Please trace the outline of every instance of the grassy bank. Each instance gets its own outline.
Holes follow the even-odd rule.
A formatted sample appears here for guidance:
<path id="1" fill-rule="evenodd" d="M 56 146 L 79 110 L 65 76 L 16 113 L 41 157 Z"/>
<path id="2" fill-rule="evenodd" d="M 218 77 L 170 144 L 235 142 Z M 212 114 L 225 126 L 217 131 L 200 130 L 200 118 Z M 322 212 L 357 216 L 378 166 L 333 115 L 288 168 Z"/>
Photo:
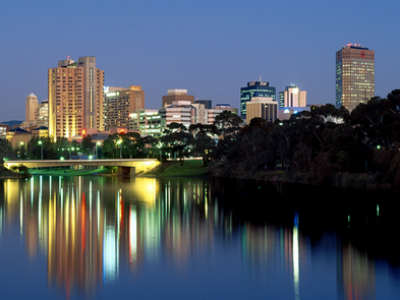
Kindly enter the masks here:
<path id="1" fill-rule="evenodd" d="M 90 170 L 85 169 L 81 170 L 67 169 L 56 169 L 52 168 L 54 169 L 41 169 L 35 170 L 37 169 L 31 169 L 29 170 L 30 174 L 35 175 L 59 176 L 86 176 L 102 174 L 109 172 L 109 171 L 104 168 L 98 168 Z"/>
<path id="2" fill-rule="evenodd" d="M 204 167 L 202 160 L 185 160 L 183 166 L 181 166 L 180 162 L 175 161 L 167 162 L 161 164 L 149 171 L 140 175 L 147 176 L 208 176 L 207 167 Z"/>

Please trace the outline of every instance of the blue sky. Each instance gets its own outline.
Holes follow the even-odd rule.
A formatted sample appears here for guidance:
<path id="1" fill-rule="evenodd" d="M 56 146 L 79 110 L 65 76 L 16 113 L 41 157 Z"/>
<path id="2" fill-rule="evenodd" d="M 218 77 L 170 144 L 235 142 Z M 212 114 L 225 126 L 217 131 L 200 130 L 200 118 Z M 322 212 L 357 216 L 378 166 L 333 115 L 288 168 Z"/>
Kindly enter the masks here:
<path id="1" fill-rule="evenodd" d="M 375 94 L 384 97 L 392 90 L 400 87 L 400 26 L 398 20 L 400 1 L 382 1 L 364 0 L 342 1 L 291 0 L 271 1 L 251 0 L 245 1 L 227 0 L 172 0 L 168 1 L 150 0 L 129 1 L 125 0 L 56 0 L 2 0 L 0 4 L 0 52 L 1 56 L 0 73 L 1 102 L 0 121 L 25 118 L 25 98 L 33 91 L 40 101 L 47 98 L 47 68 L 57 67 L 57 61 L 69 56 L 73 59 L 83 56 L 96 56 L 97 67 L 105 71 L 105 85 L 118 86 L 141 85 L 146 93 L 146 108 L 160 108 L 161 98 L 170 88 L 183 88 L 199 99 L 213 99 L 213 104 L 226 103 L 238 108 L 240 87 L 260 76 L 281 91 L 292 82 L 308 92 L 308 103 L 333 103 L 335 95 L 335 52 L 348 43 L 359 43 L 375 51 L 376 61 Z"/>

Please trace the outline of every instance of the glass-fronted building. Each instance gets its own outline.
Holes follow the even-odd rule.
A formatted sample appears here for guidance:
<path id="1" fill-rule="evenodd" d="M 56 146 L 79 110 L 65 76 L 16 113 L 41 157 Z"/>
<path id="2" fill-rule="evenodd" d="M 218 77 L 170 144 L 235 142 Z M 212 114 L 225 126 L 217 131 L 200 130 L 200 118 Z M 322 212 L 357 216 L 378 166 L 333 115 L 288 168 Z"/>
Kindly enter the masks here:
<path id="1" fill-rule="evenodd" d="M 276 101 L 276 88 L 274 87 L 269 86 L 269 82 L 259 81 L 252 81 L 254 82 L 249 82 L 247 83 L 247 87 L 242 87 L 240 90 L 240 113 L 242 117 L 246 117 L 246 103 L 252 99 L 254 97 L 269 97 L 273 99 L 273 101 Z"/>
<path id="2" fill-rule="evenodd" d="M 365 103 L 369 100 L 374 97 L 375 93 L 374 85 L 375 83 L 375 72 L 374 51 L 356 44 L 355 45 L 349 44 L 336 52 L 336 107 L 339 108 L 344 105 L 350 111 L 356 107 L 359 103 Z"/>

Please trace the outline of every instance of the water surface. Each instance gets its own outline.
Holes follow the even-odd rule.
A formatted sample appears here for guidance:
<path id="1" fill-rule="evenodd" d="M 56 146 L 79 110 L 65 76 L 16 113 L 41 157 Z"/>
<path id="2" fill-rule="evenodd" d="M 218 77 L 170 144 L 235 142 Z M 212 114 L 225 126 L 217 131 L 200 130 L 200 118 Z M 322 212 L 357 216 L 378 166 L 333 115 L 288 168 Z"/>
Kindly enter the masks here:
<path id="1" fill-rule="evenodd" d="M 0 299 L 277 299 L 400 299 L 400 250 L 397 244 L 399 228 L 397 220 L 399 208 L 398 195 L 380 192 L 333 189 L 295 185 L 274 185 L 256 182 L 223 181 L 191 178 L 177 179 L 86 177 L 57 177 L 35 176 L 26 181 L 8 180 L 0 182 Z"/>

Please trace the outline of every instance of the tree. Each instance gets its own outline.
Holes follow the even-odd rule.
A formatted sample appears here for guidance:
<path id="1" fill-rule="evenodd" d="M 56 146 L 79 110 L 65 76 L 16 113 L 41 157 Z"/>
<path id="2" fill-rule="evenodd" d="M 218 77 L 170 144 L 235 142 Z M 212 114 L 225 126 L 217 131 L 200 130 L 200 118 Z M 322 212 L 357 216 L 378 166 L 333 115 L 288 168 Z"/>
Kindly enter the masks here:
<path id="1" fill-rule="evenodd" d="M 118 145 L 117 143 L 120 138 L 119 134 L 115 133 L 116 134 L 111 135 L 110 134 L 106 140 L 104 140 L 102 148 L 102 155 L 106 158 L 119 158 L 119 154 L 120 154 Z"/>
<path id="2" fill-rule="evenodd" d="M 221 135 L 225 137 L 230 134 L 233 134 L 238 132 L 240 128 L 240 125 L 243 121 L 240 117 L 230 111 L 225 110 L 216 116 L 213 124 L 214 124 L 219 135 Z"/>
<path id="3" fill-rule="evenodd" d="M 177 123 L 173 122 L 174 123 L 169 124 L 164 131 L 164 135 L 160 139 L 163 145 L 163 150 L 170 153 L 173 158 L 179 158 L 183 166 L 183 160 L 184 156 L 187 156 L 190 150 L 189 148 L 193 143 L 194 139 L 192 134 L 187 131 L 186 127 L 182 124 Z"/>
<path id="4" fill-rule="evenodd" d="M 194 147 L 193 150 L 196 155 L 198 155 L 202 156 L 203 160 L 203 165 L 205 166 L 209 163 L 212 153 L 215 148 L 215 143 L 213 139 L 206 131 L 200 130 L 196 135 L 194 143 Z"/>
<path id="5" fill-rule="evenodd" d="M 92 136 L 90 135 L 86 135 L 82 138 L 81 145 L 81 149 L 82 153 L 86 155 L 90 155 L 93 154 L 93 148 L 95 145 L 93 141 L 92 140 Z"/>

